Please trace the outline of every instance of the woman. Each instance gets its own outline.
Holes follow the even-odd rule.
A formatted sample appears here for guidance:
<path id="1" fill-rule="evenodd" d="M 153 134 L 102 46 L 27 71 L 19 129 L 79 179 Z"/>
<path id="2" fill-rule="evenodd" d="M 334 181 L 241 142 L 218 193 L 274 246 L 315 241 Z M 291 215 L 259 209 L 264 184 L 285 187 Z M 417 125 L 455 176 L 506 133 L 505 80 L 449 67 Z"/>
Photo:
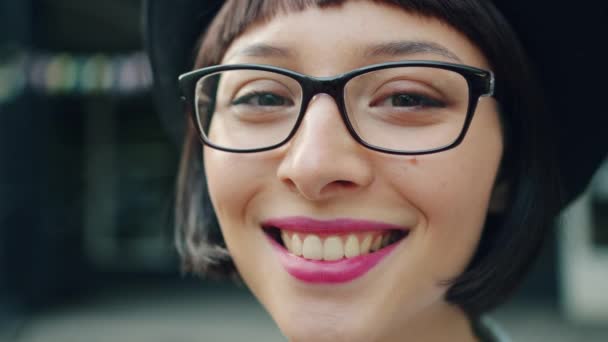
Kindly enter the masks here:
<path id="1" fill-rule="evenodd" d="M 495 340 L 500 337 L 479 318 L 502 301 L 523 277 L 557 211 L 580 190 L 605 152 L 605 145 L 593 144 L 594 152 L 576 167 L 581 173 L 575 177 L 572 166 L 559 168 L 559 155 L 576 143 L 555 146 L 561 123 L 556 113 L 566 119 L 564 108 L 545 108 L 524 51 L 504 14 L 519 7 L 516 2 L 499 2 L 502 12 L 488 1 L 411 0 L 397 1 L 257 1 L 188 2 L 173 11 L 158 3 L 148 3 L 149 50 L 162 97 L 177 92 L 176 75 L 190 119 L 185 128 L 177 198 L 177 242 L 186 270 L 202 274 L 238 274 L 271 315 L 284 335 L 292 341 L 456 341 Z M 170 127 L 179 132 L 175 107 L 164 107 L 163 114 Z M 576 179 L 562 197 L 559 171 Z"/>

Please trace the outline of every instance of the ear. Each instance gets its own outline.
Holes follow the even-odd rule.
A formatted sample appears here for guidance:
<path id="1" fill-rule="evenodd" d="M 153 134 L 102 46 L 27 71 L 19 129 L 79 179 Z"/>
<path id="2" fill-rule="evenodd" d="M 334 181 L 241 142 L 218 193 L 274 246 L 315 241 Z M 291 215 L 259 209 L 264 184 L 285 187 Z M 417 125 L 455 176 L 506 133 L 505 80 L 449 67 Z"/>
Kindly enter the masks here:
<path id="1" fill-rule="evenodd" d="M 494 187 L 490 198 L 489 205 L 488 209 L 489 213 L 496 214 L 503 213 L 506 207 L 509 194 L 509 187 L 508 183 L 504 180 L 503 180 L 496 183 Z"/>

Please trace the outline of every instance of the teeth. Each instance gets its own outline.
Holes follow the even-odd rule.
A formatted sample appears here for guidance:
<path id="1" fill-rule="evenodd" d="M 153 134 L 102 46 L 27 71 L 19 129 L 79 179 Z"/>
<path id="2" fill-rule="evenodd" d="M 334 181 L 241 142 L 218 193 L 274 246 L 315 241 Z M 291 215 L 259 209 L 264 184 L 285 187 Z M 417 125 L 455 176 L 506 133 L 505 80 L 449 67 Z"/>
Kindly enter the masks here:
<path id="1" fill-rule="evenodd" d="M 323 260 L 332 261 L 342 259 L 344 256 L 343 244 L 340 238 L 335 236 L 326 238 L 323 244 Z"/>
<path id="2" fill-rule="evenodd" d="M 281 238 L 285 246 L 289 252 L 297 256 L 301 256 L 308 259 L 315 260 L 335 261 L 344 258 L 351 258 L 377 251 L 396 240 L 393 234 L 387 233 L 380 234 L 376 233 L 350 234 L 346 236 L 336 236 L 336 235 L 321 237 L 315 234 L 300 234 L 287 231 L 281 231 Z"/>
<path id="3" fill-rule="evenodd" d="M 382 241 L 382 237 L 383 236 L 379 235 L 378 236 L 377 235 L 373 241 L 371 248 L 371 251 L 376 251 L 381 248 Z"/>
<path id="4" fill-rule="evenodd" d="M 284 244 L 289 251 L 292 251 L 291 243 L 292 241 L 289 237 L 286 231 L 281 231 L 281 237 Z"/>
<path id="5" fill-rule="evenodd" d="M 292 250 L 289 251 L 298 256 L 302 256 L 302 251 L 303 247 L 302 246 L 302 242 L 299 237 L 298 234 L 293 234 L 291 245 Z"/>
<path id="6" fill-rule="evenodd" d="M 344 248 L 344 256 L 348 258 L 358 256 L 360 253 L 359 244 L 358 240 L 356 236 L 351 234 L 352 235 L 349 235 L 346 241 Z"/>
<path id="7" fill-rule="evenodd" d="M 321 240 L 318 236 L 314 235 L 308 235 L 304 240 L 302 247 L 302 256 L 305 258 L 315 260 L 321 260 L 323 257 L 323 249 Z"/>
<path id="8" fill-rule="evenodd" d="M 368 254 L 370 250 L 372 241 L 372 236 L 371 234 L 367 234 L 363 240 L 360 247 L 360 254 Z"/>

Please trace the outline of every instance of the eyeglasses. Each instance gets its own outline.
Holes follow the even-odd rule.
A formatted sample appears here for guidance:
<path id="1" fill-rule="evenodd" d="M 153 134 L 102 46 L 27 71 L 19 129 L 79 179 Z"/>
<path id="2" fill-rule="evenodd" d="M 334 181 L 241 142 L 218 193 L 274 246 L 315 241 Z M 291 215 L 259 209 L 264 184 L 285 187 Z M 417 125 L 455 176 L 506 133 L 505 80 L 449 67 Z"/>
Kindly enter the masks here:
<path id="1" fill-rule="evenodd" d="M 283 145 L 293 137 L 307 112 L 308 105 L 315 95 L 323 93 L 333 97 L 347 129 L 356 141 L 370 149 L 391 154 L 414 155 L 440 152 L 457 146 L 463 139 L 472 119 L 479 97 L 494 95 L 494 77 L 492 72 L 464 65 L 431 61 L 402 61 L 366 66 L 335 77 L 313 77 L 282 68 L 264 65 L 250 64 L 218 65 L 197 70 L 179 76 L 179 81 L 184 100 L 189 104 L 193 120 L 203 142 L 210 147 L 229 152 L 243 153 L 267 151 Z"/>

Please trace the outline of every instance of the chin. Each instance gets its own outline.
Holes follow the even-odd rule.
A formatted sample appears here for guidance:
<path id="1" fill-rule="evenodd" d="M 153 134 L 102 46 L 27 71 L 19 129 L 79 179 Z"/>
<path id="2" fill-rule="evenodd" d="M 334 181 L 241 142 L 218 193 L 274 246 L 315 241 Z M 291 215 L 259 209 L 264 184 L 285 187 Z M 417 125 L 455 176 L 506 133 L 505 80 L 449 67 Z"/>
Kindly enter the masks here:
<path id="1" fill-rule="evenodd" d="M 294 307 L 286 308 L 285 305 L 280 309 L 283 311 L 272 314 L 274 319 L 282 333 L 290 342 L 339 342 L 343 341 L 347 342 L 363 342 L 382 341 L 380 330 L 383 325 L 378 322 L 374 322 L 368 317 L 363 317 L 360 310 L 355 309 L 351 307 L 345 308 L 340 308 L 341 305 L 336 303 L 332 304 L 324 303 L 320 307 L 312 304 L 303 309 Z M 369 314 L 368 310 L 365 314 Z"/>
<path id="2" fill-rule="evenodd" d="M 365 342 L 380 341 L 378 334 L 361 327 L 354 328 L 344 325 L 332 325 L 327 322 L 322 322 L 318 321 L 311 325 L 292 322 L 283 327 L 279 326 L 282 333 L 290 342 L 308 342 L 312 341 L 319 342 Z"/>

